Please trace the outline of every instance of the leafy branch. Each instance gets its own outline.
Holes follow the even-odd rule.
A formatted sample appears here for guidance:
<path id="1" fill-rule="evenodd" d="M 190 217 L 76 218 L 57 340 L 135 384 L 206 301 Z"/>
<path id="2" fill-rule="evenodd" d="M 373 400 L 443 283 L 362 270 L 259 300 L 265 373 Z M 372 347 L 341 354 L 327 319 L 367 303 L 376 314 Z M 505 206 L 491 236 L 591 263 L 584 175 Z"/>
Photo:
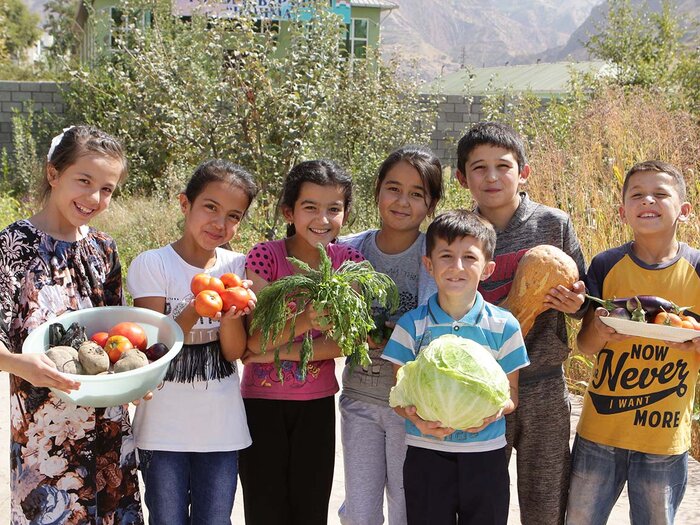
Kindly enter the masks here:
<path id="1" fill-rule="evenodd" d="M 309 305 L 326 318 L 332 327 L 327 333 L 338 345 L 343 355 L 348 357 L 351 365 L 360 364 L 367 367 L 371 362 L 368 352 L 367 334 L 375 327 L 372 316 L 372 305 L 376 303 L 392 312 L 396 310 L 399 300 L 397 287 L 390 277 L 375 270 L 368 261 L 357 262 L 345 260 L 337 271 L 333 271 L 332 264 L 323 246 L 319 244 L 320 264 L 318 269 L 314 269 L 304 262 L 292 257 L 287 259 L 303 273 L 287 276 L 272 283 L 261 290 L 250 327 L 250 331 L 261 330 L 261 350 L 265 351 L 270 341 L 274 341 L 280 336 L 286 325 L 290 321 L 290 336 L 286 346 L 288 350 L 294 342 L 294 328 L 297 318 Z M 313 357 L 312 332 L 305 332 L 302 344 L 300 366 L 301 376 L 305 378 L 308 363 Z M 281 366 L 279 354 L 281 346 L 275 349 L 275 363 L 281 381 Z"/>

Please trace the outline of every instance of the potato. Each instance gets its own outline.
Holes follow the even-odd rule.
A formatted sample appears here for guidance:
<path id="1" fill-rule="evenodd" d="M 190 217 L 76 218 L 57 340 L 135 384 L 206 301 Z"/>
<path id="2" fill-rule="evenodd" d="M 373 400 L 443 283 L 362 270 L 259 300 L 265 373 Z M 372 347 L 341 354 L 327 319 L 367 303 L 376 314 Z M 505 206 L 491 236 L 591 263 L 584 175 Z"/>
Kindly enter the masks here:
<path id="1" fill-rule="evenodd" d="M 102 347 L 92 341 L 86 341 L 81 344 L 78 351 L 79 360 L 86 374 L 95 375 L 108 371 L 110 362 L 107 354 Z"/>
<path id="2" fill-rule="evenodd" d="M 130 349 L 124 352 L 119 359 L 114 365 L 113 370 L 116 373 L 124 372 L 142 367 L 148 364 L 148 359 L 144 353 L 139 350 L 134 348 L 135 349 Z"/>
<path id="3" fill-rule="evenodd" d="M 70 346 L 55 346 L 46 351 L 46 355 L 55 363 L 57 368 L 60 372 L 74 374 L 83 374 L 83 369 L 80 363 L 77 350 Z"/>

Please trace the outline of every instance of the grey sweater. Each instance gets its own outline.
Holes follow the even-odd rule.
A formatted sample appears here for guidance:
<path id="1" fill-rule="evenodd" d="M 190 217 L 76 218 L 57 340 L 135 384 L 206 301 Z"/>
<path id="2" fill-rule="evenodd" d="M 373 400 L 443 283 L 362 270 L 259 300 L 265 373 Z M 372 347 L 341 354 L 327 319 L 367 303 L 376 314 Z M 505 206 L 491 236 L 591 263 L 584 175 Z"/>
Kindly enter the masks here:
<path id="1" fill-rule="evenodd" d="M 546 244 L 559 248 L 572 257 L 577 264 L 581 278 L 585 275 L 585 264 L 583 255 L 569 216 L 561 210 L 545 206 L 530 200 L 526 193 L 521 193 L 521 203 L 505 229 L 497 232 L 497 242 L 494 257 L 496 268 L 491 277 L 480 285 L 479 290 L 487 301 L 498 304 L 509 292 L 518 262 L 527 250 L 537 245 Z M 562 364 L 569 354 L 565 317 L 563 313 L 550 309 L 539 315 L 525 340 L 526 347 L 531 364 L 520 371 L 520 384 L 563 374 Z"/>

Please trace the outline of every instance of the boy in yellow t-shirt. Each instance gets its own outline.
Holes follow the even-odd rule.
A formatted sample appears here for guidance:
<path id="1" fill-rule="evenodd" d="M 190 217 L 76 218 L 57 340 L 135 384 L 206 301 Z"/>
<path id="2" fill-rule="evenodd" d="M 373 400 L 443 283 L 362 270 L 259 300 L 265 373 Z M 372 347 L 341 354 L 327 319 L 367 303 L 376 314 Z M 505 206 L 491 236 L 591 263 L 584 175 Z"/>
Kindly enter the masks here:
<path id="1" fill-rule="evenodd" d="M 632 524 L 671 524 L 684 494 L 687 476 L 687 452 L 690 446 L 690 432 L 694 395 L 700 364 L 700 336 L 685 343 L 675 343 L 646 338 L 623 336 L 599 320 L 605 308 L 590 308 L 586 314 L 577 341 L 579 350 L 586 355 L 597 354 L 595 370 L 587 391 L 574 445 L 567 517 L 568 525 L 606 524 L 613 505 L 627 482 Z M 622 191 L 621 219 L 633 230 L 634 241 L 600 253 L 592 261 L 585 281 L 590 294 L 602 298 L 656 295 L 680 305 L 700 305 L 700 252 L 675 239 L 678 224 L 687 221 L 691 211 L 682 174 L 672 165 L 656 160 L 634 165 L 626 175 Z"/>

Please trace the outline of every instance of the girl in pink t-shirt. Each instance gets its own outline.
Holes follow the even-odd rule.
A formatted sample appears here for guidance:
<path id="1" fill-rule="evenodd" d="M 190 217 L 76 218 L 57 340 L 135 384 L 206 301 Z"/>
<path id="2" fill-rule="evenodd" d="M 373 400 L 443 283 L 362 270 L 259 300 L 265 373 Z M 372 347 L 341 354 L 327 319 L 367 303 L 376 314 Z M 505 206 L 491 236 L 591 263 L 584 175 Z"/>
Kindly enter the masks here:
<path id="1" fill-rule="evenodd" d="M 333 361 L 342 353 L 334 340 L 322 336 L 329 328 L 309 305 L 296 321 L 293 335 L 300 336 L 311 330 L 314 336 L 314 361 L 308 363 L 305 380 L 299 370 L 301 338 L 287 351 L 289 327 L 261 353 L 259 330 L 249 335 L 241 388 L 253 445 L 240 453 L 239 470 L 243 489 L 246 523 L 250 525 L 271 525 L 291 523 L 326 524 L 332 483 L 335 451 L 335 412 L 334 395 L 338 390 Z M 286 238 L 258 244 L 246 256 L 246 273 L 257 293 L 269 283 L 300 271 L 285 259 L 293 256 L 315 268 L 319 266 L 318 243 L 322 244 L 336 269 L 346 260 L 362 261 L 361 253 L 349 246 L 333 244 L 347 218 L 352 198 L 352 180 L 346 172 L 332 161 L 318 160 L 299 163 L 286 176 L 280 202 L 280 210 L 288 225 Z M 273 360 L 276 347 L 281 347 L 283 381 L 279 380 Z"/>

